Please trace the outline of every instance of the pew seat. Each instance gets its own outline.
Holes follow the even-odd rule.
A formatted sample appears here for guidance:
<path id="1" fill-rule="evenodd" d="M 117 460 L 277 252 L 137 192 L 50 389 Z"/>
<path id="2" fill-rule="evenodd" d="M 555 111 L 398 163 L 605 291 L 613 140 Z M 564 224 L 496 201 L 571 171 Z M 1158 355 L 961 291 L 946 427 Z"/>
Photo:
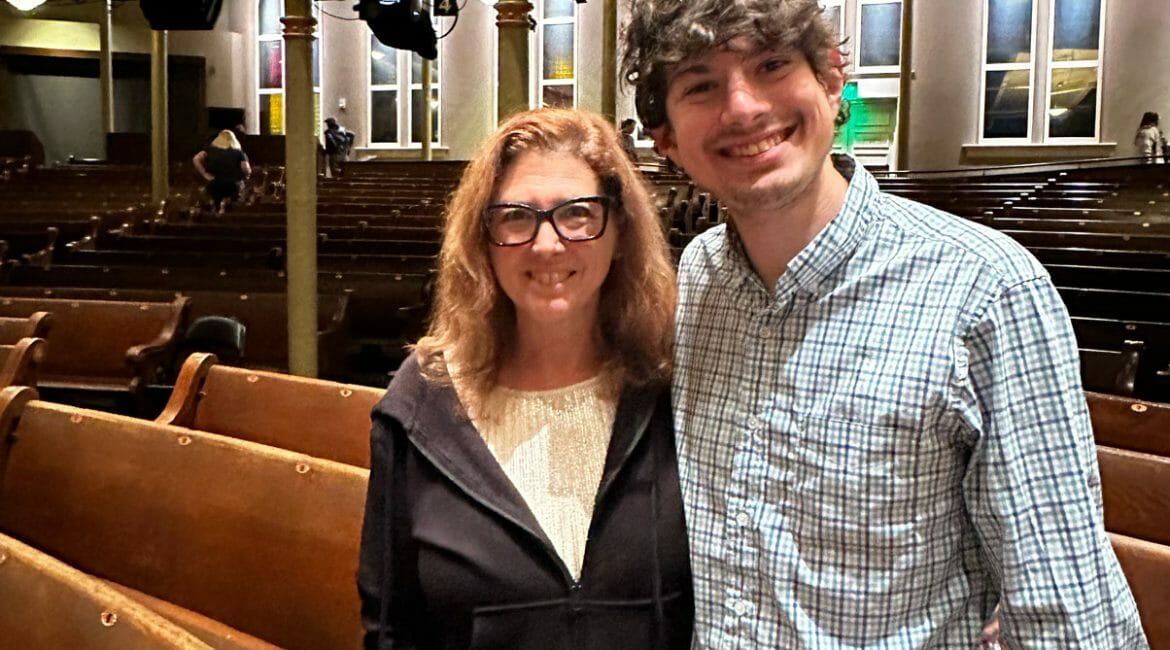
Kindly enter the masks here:
<path id="1" fill-rule="evenodd" d="M 8 535 L 0 534 L 0 636 L 4 648 L 84 648 L 88 650 L 159 649 L 210 650 L 216 646 L 208 645 L 136 600 L 118 592 L 97 579 Z"/>
<path id="2" fill-rule="evenodd" d="M 360 468 L 222 436 L 102 412 L 39 401 L 33 388 L 11 387 L 0 390 L 0 458 L 4 458 L 0 495 L 0 530 L 87 573 L 163 600 L 284 648 L 321 650 L 359 647 L 361 636 L 358 595 L 354 584 L 368 473 Z"/>
<path id="3" fill-rule="evenodd" d="M 383 394 L 384 390 L 282 374 L 237 368 L 216 363 L 215 355 L 197 353 L 191 355 L 183 365 L 170 400 L 155 422 L 224 435 L 361 467 L 369 468 L 370 412 Z"/>

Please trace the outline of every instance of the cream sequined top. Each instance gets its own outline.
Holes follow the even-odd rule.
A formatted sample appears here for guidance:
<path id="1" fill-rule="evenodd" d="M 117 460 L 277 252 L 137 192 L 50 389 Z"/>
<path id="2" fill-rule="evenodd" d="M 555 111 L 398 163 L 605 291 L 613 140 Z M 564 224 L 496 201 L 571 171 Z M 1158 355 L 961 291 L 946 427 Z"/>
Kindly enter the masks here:
<path id="1" fill-rule="evenodd" d="M 575 578 L 580 576 L 591 519 L 615 417 L 616 405 L 604 379 L 600 376 L 571 386 L 550 390 L 525 392 L 498 386 L 488 398 L 484 412 L 493 414 L 490 419 L 475 419 L 474 423 L 491 451 L 522 496 L 536 519 Z"/>

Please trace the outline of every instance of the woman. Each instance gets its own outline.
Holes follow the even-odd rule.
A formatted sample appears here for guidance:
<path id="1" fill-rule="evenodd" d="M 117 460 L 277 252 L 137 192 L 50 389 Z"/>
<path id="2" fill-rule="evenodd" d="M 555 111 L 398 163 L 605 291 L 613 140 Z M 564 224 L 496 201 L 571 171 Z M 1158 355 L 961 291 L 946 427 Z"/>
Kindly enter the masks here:
<path id="1" fill-rule="evenodd" d="M 247 157 L 234 133 L 229 130 L 222 130 L 206 149 L 196 154 L 192 161 L 197 171 L 208 183 L 205 189 L 219 212 L 223 212 L 225 199 L 238 200 L 243 187 L 243 182 L 251 175 L 251 168 Z"/>
<path id="2" fill-rule="evenodd" d="M 600 117 L 568 110 L 536 110 L 509 118 L 469 165 L 448 208 L 432 323 L 373 412 L 372 461 L 358 581 L 367 648 L 688 648 L 692 614 L 691 583 L 668 397 L 674 301 L 674 277 L 663 236 L 645 187 L 623 151 L 615 130 Z"/>
<path id="3" fill-rule="evenodd" d="M 1150 163 L 1156 162 L 1157 157 L 1162 154 L 1163 139 L 1159 127 L 1159 115 L 1155 112 L 1145 112 L 1142 118 L 1135 136 L 1135 146 L 1139 156 L 1143 158 L 1145 162 Z"/>

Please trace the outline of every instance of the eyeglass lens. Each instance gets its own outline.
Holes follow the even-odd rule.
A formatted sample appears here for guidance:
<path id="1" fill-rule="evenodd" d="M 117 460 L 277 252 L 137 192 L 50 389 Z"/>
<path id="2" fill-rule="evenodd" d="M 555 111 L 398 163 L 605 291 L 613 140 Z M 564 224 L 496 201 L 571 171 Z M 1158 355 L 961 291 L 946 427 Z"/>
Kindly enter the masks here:
<path id="1" fill-rule="evenodd" d="M 551 220 L 558 235 L 564 240 L 577 241 L 592 239 L 599 236 L 605 224 L 605 205 L 599 200 L 574 200 L 551 209 Z M 547 217 L 550 211 L 538 211 L 530 207 L 515 205 L 492 206 L 488 210 L 488 223 L 489 233 L 494 241 L 505 245 L 522 244 L 534 239 L 538 231 L 540 223 Z"/>

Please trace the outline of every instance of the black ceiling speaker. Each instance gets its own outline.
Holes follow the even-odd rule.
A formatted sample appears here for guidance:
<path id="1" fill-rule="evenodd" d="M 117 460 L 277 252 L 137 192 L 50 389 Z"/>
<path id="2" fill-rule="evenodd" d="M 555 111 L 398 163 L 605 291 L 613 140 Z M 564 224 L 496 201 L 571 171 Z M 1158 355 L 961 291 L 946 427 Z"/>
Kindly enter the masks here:
<path id="1" fill-rule="evenodd" d="M 153 30 L 209 30 L 213 29 L 222 7 L 223 0 L 140 0 L 139 4 L 144 16 Z"/>

